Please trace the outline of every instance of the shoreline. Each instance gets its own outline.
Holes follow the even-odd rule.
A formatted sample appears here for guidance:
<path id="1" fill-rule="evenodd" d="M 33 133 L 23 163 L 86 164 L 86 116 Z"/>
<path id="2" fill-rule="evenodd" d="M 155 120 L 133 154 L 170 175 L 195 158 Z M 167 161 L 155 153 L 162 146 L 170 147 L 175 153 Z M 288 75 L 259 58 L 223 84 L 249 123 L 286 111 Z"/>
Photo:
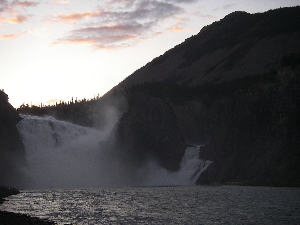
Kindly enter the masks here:
<path id="1" fill-rule="evenodd" d="M 18 213 L 14 213 L 0 210 L 0 224 L 3 225 L 55 225 L 55 223 L 51 221 L 28 216 L 28 215 Z M 0 204 L 4 203 L 6 197 L 20 193 L 17 189 L 8 187 L 2 187 L 1 185 L 0 190 Z"/>

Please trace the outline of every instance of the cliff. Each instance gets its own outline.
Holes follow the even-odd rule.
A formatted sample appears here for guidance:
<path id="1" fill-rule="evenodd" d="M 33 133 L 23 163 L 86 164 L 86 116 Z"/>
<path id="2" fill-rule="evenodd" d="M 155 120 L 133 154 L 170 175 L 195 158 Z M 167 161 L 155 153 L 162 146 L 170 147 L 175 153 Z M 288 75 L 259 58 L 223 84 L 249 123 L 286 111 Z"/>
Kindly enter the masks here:
<path id="1" fill-rule="evenodd" d="M 25 165 L 25 153 L 21 139 L 18 131 L 16 127 L 17 122 L 21 119 L 18 114 L 16 110 L 12 107 L 8 101 L 8 96 L 2 91 L 0 91 L 0 156 L 0 185 L 9 185 L 18 186 L 23 178 L 21 172 L 17 169 Z"/>

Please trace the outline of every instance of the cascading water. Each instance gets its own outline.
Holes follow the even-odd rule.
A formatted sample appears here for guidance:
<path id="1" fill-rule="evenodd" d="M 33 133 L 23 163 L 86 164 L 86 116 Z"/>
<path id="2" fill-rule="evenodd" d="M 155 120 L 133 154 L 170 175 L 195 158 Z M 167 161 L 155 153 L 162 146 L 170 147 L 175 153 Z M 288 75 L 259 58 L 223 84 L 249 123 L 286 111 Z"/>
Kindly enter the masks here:
<path id="1" fill-rule="evenodd" d="M 52 117 L 47 117 L 43 118 L 34 116 L 23 116 L 23 120 L 16 124 L 21 135 L 25 147 L 28 166 L 25 171 L 29 178 L 29 187 L 47 188 L 52 187 L 88 187 L 100 185 L 96 178 L 99 174 L 100 153 L 99 148 L 99 142 L 107 137 L 105 133 L 91 128 L 87 128 L 61 121 L 56 120 Z"/>
<path id="2" fill-rule="evenodd" d="M 28 183 L 23 185 L 26 188 L 83 188 L 122 185 L 122 180 L 136 180 L 131 185 L 190 185 L 194 184 L 202 172 L 208 167 L 211 162 L 199 159 L 199 154 L 200 146 L 192 147 L 188 147 L 182 160 L 181 167 L 179 171 L 172 173 L 154 163 L 156 162 L 150 161 L 134 175 L 135 179 L 128 179 L 121 176 L 116 166 L 118 162 L 103 150 L 101 148 L 100 142 L 105 141 L 110 134 L 113 126 L 109 125 L 109 129 L 102 131 L 91 128 L 83 127 L 66 122 L 59 121 L 51 117 L 23 116 L 23 119 L 17 125 L 19 131 L 22 137 L 26 152 L 27 163 L 27 167 L 23 169 L 28 178 Z"/>
<path id="3" fill-rule="evenodd" d="M 158 164 L 153 161 L 149 161 L 144 168 L 141 169 L 139 174 L 142 181 L 140 184 L 146 186 L 151 185 L 155 185 L 159 186 L 164 185 L 195 185 L 197 180 L 203 171 L 205 171 L 212 161 L 199 159 L 200 147 L 202 146 L 195 146 L 193 147 L 187 147 L 180 166 L 180 170 L 176 172 L 170 172 L 164 168 L 158 166 Z M 141 177 L 145 177 L 144 179 Z"/>

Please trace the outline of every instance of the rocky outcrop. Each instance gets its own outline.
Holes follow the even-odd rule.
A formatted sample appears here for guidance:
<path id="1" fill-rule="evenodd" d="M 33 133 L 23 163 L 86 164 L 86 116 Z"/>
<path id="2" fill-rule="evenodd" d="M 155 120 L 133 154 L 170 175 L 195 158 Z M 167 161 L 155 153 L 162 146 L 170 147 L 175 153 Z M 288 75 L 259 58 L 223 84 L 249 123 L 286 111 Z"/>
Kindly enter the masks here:
<path id="1" fill-rule="evenodd" d="M 9 185 L 18 186 L 23 178 L 18 168 L 24 166 L 25 160 L 25 154 L 22 142 L 18 131 L 16 127 L 17 122 L 21 119 L 19 115 L 15 109 L 9 104 L 8 100 L 8 96 L 2 91 L 0 91 L 0 156 L 0 185 Z"/>

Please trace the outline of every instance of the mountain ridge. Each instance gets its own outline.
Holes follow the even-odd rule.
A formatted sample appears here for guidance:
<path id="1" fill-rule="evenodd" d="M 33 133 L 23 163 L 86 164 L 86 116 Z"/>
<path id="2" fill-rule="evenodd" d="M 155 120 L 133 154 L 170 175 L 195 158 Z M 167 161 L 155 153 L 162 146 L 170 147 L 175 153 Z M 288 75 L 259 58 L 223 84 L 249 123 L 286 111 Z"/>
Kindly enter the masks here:
<path id="1" fill-rule="evenodd" d="M 294 52 L 295 48 L 299 51 L 300 45 L 298 40 L 300 29 L 299 7 L 292 7 L 273 10 L 263 13 L 250 14 L 245 12 L 234 12 L 224 17 L 223 19 L 205 27 L 197 34 L 187 39 L 182 43 L 169 50 L 162 55 L 154 59 L 143 67 L 139 69 L 121 82 L 114 88 L 127 88 L 133 85 L 148 82 L 165 80 L 171 77 L 177 77 L 178 83 L 187 83 L 194 85 L 211 82 L 221 82 L 239 77 L 242 70 L 244 76 L 250 76 L 264 74 L 270 71 L 274 66 L 274 62 L 278 61 L 284 56 Z M 233 60 L 239 60 L 246 57 L 245 61 L 252 57 L 257 56 L 255 52 L 263 52 L 264 49 L 271 51 L 270 46 L 276 46 L 276 43 L 281 43 L 281 48 L 276 51 L 266 53 L 254 62 L 255 64 L 252 68 L 243 66 L 243 62 L 237 65 Z M 270 65 L 266 68 L 262 68 L 260 60 L 266 61 L 265 55 L 273 57 L 268 61 Z M 294 36 L 285 37 L 284 34 L 294 32 Z M 232 70 L 230 69 L 238 66 L 242 68 Z M 289 18 L 289 22 L 285 21 Z M 250 26 L 252 29 L 246 28 Z M 280 25 L 275 26 L 276 23 Z M 223 69 L 223 73 L 220 73 Z"/>

